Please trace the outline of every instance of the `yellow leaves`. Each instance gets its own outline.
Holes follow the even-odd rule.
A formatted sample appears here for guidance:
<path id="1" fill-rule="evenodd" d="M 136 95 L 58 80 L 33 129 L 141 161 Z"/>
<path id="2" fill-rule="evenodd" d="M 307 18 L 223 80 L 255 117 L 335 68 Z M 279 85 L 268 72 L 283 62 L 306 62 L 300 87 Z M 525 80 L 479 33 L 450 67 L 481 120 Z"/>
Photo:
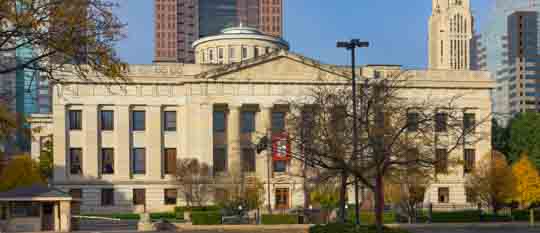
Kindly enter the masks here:
<path id="1" fill-rule="evenodd" d="M 516 199 L 520 204 L 521 207 L 524 208 L 535 202 L 540 201 L 540 176 L 538 171 L 529 159 L 528 154 L 524 153 L 519 161 L 512 167 L 512 171 L 516 179 Z"/>
<path id="2" fill-rule="evenodd" d="M 36 184 L 40 184 L 44 183 L 41 177 L 38 166 L 28 155 L 22 155 L 13 157 L 5 168 L 0 176 L 0 192 L 10 190 L 17 187 L 22 187 L 31 185 Z"/>
<path id="3" fill-rule="evenodd" d="M 479 201 L 490 205 L 497 204 L 499 205 L 510 200 L 515 194 L 515 179 L 512 173 L 512 169 L 508 164 L 503 154 L 497 151 L 493 151 L 493 152 L 485 154 L 481 161 L 468 178 L 466 185 L 472 196 Z"/>

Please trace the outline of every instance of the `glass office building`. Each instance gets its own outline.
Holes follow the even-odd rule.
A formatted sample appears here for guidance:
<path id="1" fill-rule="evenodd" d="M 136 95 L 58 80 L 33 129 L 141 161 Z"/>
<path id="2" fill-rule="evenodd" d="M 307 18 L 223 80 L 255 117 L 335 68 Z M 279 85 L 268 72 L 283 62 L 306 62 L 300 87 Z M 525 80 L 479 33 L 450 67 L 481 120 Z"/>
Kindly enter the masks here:
<path id="1" fill-rule="evenodd" d="M 483 24 L 483 29 L 478 44 L 482 46 L 479 50 L 483 52 L 480 63 L 482 68 L 491 72 L 493 77 L 497 82 L 496 88 L 493 92 L 493 110 L 497 117 L 502 123 L 506 123 L 509 118 L 517 113 L 531 111 L 540 111 L 539 87 L 536 83 L 540 74 L 540 67 L 538 47 L 539 42 L 538 13 L 540 9 L 540 0 L 535 0 L 494 0 L 488 18 Z"/>

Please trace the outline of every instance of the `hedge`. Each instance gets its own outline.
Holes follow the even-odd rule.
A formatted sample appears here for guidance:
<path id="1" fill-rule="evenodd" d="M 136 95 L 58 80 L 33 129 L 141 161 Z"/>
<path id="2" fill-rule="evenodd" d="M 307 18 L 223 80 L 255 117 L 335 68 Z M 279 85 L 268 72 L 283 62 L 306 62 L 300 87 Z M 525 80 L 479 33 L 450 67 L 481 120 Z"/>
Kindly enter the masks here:
<path id="1" fill-rule="evenodd" d="M 360 220 L 362 224 L 375 224 L 375 218 L 376 220 L 375 213 L 373 212 L 367 212 L 361 209 L 360 214 Z M 386 212 L 388 213 L 383 213 L 383 223 L 386 224 L 396 223 L 396 217 L 394 213 L 392 213 Z M 348 213 L 348 221 L 353 222 L 355 222 L 355 213 L 354 209 L 349 208 Z"/>
<path id="2" fill-rule="evenodd" d="M 344 223 L 346 224 L 338 223 L 332 223 L 324 225 L 316 225 L 309 228 L 309 233 L 375 233 L 376 229 L 374 225 L 368 226 L 361 226 L 357 227 L 351 223 Z M 384 227 L 383 233 L 408 233 L 408 231 L 400 229 Z"/>
<path id="3" fill-rule="evenodd" d="M 191 211 L 191 216 L 192 224 L 195 225 L 217 225 L 221 224 L 222 216 L 221 212 L 217 211 L 193 211 L 192 213 Z"/>
<path id="4" fill-rule="evenodd" d="M 298 224 L 298 215 L 273 215 L 265 214 L 261 216 L 261 223 L 267 225 L 289 224 Z"/>
<path id="5" fill-rule="evenodd" d="M 432 215 L 431 221 L 435 223 L 455 223 L 462 222 L 460 223 L 467 222 L 481 222 L 481 212 L 478 210 L 465 210 L 463 211 L 441 212 L 433 212 Z"/>

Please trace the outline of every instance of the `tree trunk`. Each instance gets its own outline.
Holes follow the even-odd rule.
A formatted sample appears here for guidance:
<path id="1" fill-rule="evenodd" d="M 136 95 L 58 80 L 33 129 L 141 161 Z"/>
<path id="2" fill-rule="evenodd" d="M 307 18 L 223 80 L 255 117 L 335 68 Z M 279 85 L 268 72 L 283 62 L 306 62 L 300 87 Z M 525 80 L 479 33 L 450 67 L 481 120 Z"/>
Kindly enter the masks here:
<path id="1" fill-rule="evenodd" d="M 376 223 L 375 221 L 377 232 L 379 233 L 383 233 L 383 221 L 384 201 L 384 194 L 383 179 L 382 175 L 378 174 L 376 175 L 375 196 L 375 217 Z"/>
<path id="2" fill-rule="evenodd" d="M 339 205 L 339 222 L 344 223 L 345 223 L 346 219 L 345 209 L 346 201 L 347 187 L 347 183 L 348 173 L 345 171 L 343 171 L 341 175 L 341 181 Z"/>

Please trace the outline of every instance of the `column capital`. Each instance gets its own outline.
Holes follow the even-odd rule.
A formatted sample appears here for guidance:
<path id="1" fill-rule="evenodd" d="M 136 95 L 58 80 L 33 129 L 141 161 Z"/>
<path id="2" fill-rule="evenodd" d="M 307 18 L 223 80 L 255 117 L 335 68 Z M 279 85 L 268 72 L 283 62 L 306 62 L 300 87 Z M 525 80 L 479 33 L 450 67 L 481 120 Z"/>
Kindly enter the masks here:
<path id="1" fill-rule="evenodd" d="M 271 109 L 275 106 L 274 105 L 273 103 L 263 103 L 259 104 L 260 108 L 263 109 Z"/>
<path id="2" fill-rule="evenodd" d="M 244 105 L 241 103 L 228 103 L 227 105 L 230 111 L 231 110 L 238 110 Z"/>

